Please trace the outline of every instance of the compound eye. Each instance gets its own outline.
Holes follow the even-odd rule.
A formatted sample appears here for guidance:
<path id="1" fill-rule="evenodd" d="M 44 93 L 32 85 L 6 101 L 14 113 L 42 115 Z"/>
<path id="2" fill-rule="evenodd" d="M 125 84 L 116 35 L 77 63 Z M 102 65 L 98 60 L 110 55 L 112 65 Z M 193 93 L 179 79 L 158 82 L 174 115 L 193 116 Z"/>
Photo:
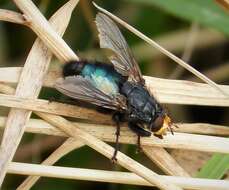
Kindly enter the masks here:
<path id="1" fill-rule="evenodd" d="M 153 126 L 151 130 L 153 131 L 157 131 L 163 126 L 164 118 L 163 116 L 158 116 L 153 123 Z"/>

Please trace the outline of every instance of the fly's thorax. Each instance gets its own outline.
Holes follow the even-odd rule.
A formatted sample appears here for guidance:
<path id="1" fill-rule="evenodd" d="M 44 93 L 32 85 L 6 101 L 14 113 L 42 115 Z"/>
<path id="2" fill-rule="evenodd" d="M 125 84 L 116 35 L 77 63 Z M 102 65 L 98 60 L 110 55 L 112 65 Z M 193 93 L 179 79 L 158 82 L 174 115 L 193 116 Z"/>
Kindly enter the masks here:
<path id="1" fill-rule="evenodd" d="M 149 125 L 152 120 L 153 119 L 154 119 L 156 111 L 156 100 L 152 97 L 150 95 L 146 88 L 143 85 L 129 82 L 130 81 L 128 81 L 124 83 L 121 89 L 121 93 L 126 96 L 127 100 L 128 107 L 130 116 L 129 116 L 131 120 L 135 120 L 139 122 L 140 123 L 144 123 Z"/>
<path id="2" fill-rule="evenodd" d="M 165 110 L 164 109 L 157 101 L 147 90 L 143 85 L 132 83 L 128 81 L 123 84 L 123 85 L 121 89 L 121 93 L 122 93 L 126 96 L 127 100 L 128 108 L 129 120 L 133 121 L 139 124 L 150 131 L 154 132 L 156 134 L 164 134 L 168 127 L 168 117 Z"/>
<path id="3" fill-rule="evenodd" d="M 122 84 L 122 86 L 120 90 L 120 93 L 126 96 L 127 98 L 129 95 L 135 87 L 136 86 L 132 83 L 128 81 L 126 81 L 126 82 Z"/>

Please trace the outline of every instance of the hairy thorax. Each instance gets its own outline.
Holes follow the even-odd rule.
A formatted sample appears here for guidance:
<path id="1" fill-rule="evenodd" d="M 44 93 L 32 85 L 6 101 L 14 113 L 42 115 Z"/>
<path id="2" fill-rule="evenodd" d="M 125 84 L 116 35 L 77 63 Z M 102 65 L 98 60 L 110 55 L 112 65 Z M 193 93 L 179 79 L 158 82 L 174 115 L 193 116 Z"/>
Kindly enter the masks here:
<path id="1" fill-rule="evenodd" d="M 120 91 L 121 93 L 122 94 L 126 96 L 129 110 L 130 112 L 130 118 L 137 121 L 145 123 L 149 123 L 153 121 L 157 116 L 158 107 L 157 106 L 158 104 L 154 98 L 155 97 L 152 97 L 144 86 L 132 83 L 128 81 L 124 83 Z"/>

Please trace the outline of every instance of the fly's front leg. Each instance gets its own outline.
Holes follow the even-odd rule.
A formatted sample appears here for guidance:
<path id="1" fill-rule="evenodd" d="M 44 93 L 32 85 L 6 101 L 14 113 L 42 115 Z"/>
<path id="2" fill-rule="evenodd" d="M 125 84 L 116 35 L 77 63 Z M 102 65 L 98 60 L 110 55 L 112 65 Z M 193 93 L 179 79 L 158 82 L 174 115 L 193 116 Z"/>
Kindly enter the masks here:
<path id="1" fill-rule="evenodd" d="M 151 136 L 151 133 L 150 132 L 145 130 L 133 122 L 129 122 L 128 125 L 131 130 L 136 133 L 138 137 L 137 140 L 137 152 L 140 152 L 141 151 L 141 147 L 140 138 L 143 137 L 147 137 Z"/>
<path id="2" fill-rule="evenodd" d="M 115 132 L 116 137 L 115 146 L 115 150 L 111 160 L 112 160 L 113 163 L 117 161 L 117 160 L 116 156 L 119 149 L 119 144 L 120 128 L 120 122 L 122 117 L 121 113 L 118 113 L 118 112 L 114 114 L 113 117 L 114 122 L 115 120 L 116 126 L 116 134 Z"/>

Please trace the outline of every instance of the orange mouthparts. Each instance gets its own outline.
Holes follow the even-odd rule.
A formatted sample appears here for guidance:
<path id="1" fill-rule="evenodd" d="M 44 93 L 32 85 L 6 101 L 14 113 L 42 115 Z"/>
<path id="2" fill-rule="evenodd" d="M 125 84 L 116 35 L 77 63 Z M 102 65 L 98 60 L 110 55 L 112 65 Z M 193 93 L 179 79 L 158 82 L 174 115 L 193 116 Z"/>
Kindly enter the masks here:
<path id="1" fill-rule="evenodd" d="M 172 134 L 174 134 L 173 131 L 172 127 L 172 123 L 171 118 L 167 115 L 166 114 L 163 121 L 163 125 L 162 125 L 161 129 L 156 132 L 153 133 L 156 135 L 157 135 L 161 136 L 166 135 L 166 134 L 169 128 L 169 130 L 170 130 Z"/>

